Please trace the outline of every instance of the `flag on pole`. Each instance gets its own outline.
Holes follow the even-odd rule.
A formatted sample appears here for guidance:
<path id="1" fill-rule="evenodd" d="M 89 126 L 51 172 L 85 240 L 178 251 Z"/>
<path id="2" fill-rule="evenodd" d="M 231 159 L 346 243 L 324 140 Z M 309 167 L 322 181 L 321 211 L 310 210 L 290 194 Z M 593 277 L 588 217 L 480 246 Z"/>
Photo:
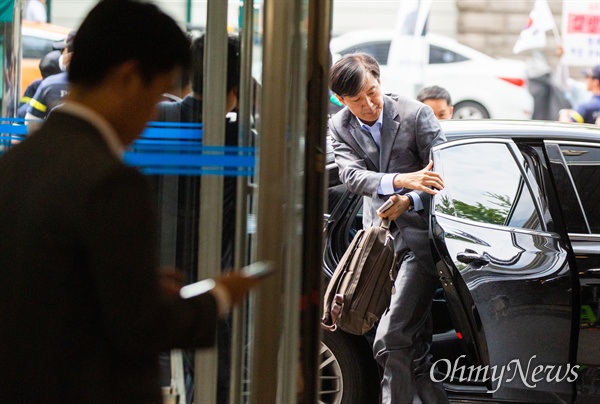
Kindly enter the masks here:
<path id="1" fill-rule="evenodd" d="M 529 15 L 526 26 L 521 32 L 514 46 L 513 51 L 516 54 L 529 49 L 544 48 L 546 45 L 546 32 L 555 29 L 556 27 L 555 21 L 548 4 L 546 0 L 536 0 L 533 8 Z"/>
<path id="2" fill-rule="evenodd" d="M 402 94 L 413 98 L 422 87 L 425 79 L 425 68 L 429 61 L 429 46 L 425 35 L 429 13 L 433 0 L 402 0 L 399 5 L 394 35 L 391 42 L 386 67 L 382 71 L 382 85 L 386 88 L 393 88 L 396 94 Z"/>

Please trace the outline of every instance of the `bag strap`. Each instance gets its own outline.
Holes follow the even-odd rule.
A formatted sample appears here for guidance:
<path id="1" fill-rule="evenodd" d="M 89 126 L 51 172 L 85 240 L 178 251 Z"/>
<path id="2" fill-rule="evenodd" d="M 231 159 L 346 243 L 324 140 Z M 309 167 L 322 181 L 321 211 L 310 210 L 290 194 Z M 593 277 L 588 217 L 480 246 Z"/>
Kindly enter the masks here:
<path id="1" fill-rule="evenodd" d="M 380 226 L 385 229 L 389 231 L 390 221 L 388 218 L 385 218 L 381 220 L 381 222 Z"/>
<path id="2" fill-rule="evenodd" d="M 343 306 L 344 302 L 344 298 L 343 294 L 335 294 L 333 303 L 330 312 L 330 317 L 331 325 L 327 325 L 326 323 L 322 321 L 321 324 L 323 328 L 332 332 L 337 329 L 337 320 L 341 313 Z"/>

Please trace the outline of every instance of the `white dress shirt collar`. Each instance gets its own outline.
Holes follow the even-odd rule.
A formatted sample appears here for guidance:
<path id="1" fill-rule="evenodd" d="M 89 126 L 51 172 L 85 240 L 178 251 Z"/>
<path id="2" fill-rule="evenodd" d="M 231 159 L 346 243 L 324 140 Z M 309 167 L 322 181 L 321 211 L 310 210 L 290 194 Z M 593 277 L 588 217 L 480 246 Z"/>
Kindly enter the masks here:
<path id="1" fill-rule="evenodd" d="M 378 124 L 380 129 L 383 121 L 383 106 L 381 112 L 375 123 L 371 126 L 368 125 L 362 121 L 357 117 L 356 118 L 358 121 L 360 126 L 365 129 L 368 130 L 374 126 Z"/>

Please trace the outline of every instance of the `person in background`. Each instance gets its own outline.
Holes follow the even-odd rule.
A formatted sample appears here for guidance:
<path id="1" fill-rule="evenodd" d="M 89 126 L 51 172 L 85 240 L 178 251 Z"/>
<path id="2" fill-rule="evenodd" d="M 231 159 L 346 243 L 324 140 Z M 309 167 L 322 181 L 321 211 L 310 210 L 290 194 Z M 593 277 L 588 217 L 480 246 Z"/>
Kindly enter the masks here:
<path id="1" fill-rule="evenodd" d="M 63 98 L 67 95 L 69 90 L 68 69 L 73 53 L 73 47 L 76 31 L 71 31 L 68 35 L 64 42 L 64 47 L 58 61 L 61 72 L 44 79 L 29 102 L 25 117 L 29 122 L 30 132 L 39 128 L 41 121 L 45 119 L 52 110 L 54 108 L 61 103 Z"/>
<path id="2" fill-rule="evenodd" d="M 206 292 L 184 299 L 180 297 L 181 275 L 173 270 L 158 270 L 156 209 L 148 181 L 137 168 L 125 165 L 122 153 L 140 134 L 155 115 L 159 97 L 171 87 L 180 71 L 190 64 L 189 41 L 174 20 L 151 3 L 133 0 L 102 0 L 95 5 L 79 27 L 69 72 L 71 88 L 63 106 L 52 113 L 42 127 L 0 156 L 0 337 L 0 389 L 3 403 L 129 403 L 162 404 L 158 359 L 159 352 L 175 348 L 188 349 L 213 346 L 219 319 L 227 316 L 232 306 L 240 303 L 257 281 L 234 272 L 216 277 Z"/>
<path id="3" fill-rule="evenodd" d="M 17 112 L 17 118 L 24 118 L 26 114 L 27 108 L 30 101 L 32 99 L 41 83 L 47 77 L 60 73 L 61 71 L 59 64 L 59 59 L 61 55 L 61 51 L 57 50 L 53 50 L 47 54 L 40 60 L 39 67 L 42 77 L 42 78 L 30 83 L 24 92 L 24 94 L 20 101 Z"/>
<path id="4" fill-rule="evenodd" d="M 183 72 L 180 76 L 176 81 L 175 85 L 168 91 L 162 95 L 160 101 L 163 102 L 178 102 L 183 100 L 191 91 L 191 85 L 189 77 L 187 73 Z"/>
<path id="5" fill-rule="evenodd" d="M 377 327 L 373 348 L 374 357 L 383 370 L 382 391 L 382 403 L 393 404 L 420 402 L 429 403 L 443 403 L 448 402 L 443 386 L 432 381 L 429 374 L 431 366 L 432 319 L 430 309 L 435 291 L 440 286 L 429 244 L 428 213 L 432 194 L 443 188 L 443 180 L 439 174 L 433 171 L 429 156 L 432 147 L 445 141 L 445 136 L 430 107 L 409 98 L 382 95 L 379 65 L 373 57 L 364 53 L 346 54 L 332 66 L 330 76 L 331 89 L 346 107 L 329 120 L 329 129 L 335 158 L 341 180 L 351 192 L 364 196 L 363 215 L 363 228 L 379 224 L 379 219 L 388 218 L 398 256 L 403 257 L 395 283 L 396 293 L 392 295 L 389 308 L 381 319 Z M 380 215 L 376 210 L 389 198 L 395 204 Z"/>
<path id="6" fill-rule="evenodd" d="M 160 200 L 164 201 L 169 197 L 177 200 L 176 204 L 165 203 L 165 206 L 177 205 L 177 213 L 170 218 L 177 221 L 177 234 L 174 240 L 162 240 L 161 245 L 175 244 L 165 249 L 169 251 L 175 250 L 175 265 L 186 273 L 190 282 L 195 279 L 198 265 L 197 246 L 200 241 L 198 228 L 200 211 L 199 203 L 201 183 L 201 176 L 182 175 L 175 178 L 171 176 L 156 178 L 159 194 L 168 188 L 168 181 L 176 181 L 178 192 L 174 195 L 160 195 Z M 203 93 L 205 42 L 205 35 L 192 39 L 191 51 L 192 65 L 190 74 L 191 92 L 181 101 L 160 103 L 158 121 L 169 121 L 203 123 Z M 234 258 L 236 211 L 237 178 L 233 176 L 226 176 L 223 180 L 221 267 L 226 269 L 232 267 Z M 240 77 L 240 44 L 239 35 L 229 33 L 227 49 L 226 104 L 226 115 L 237 108 Z M 217 399 L 217 404 L 228 403 L 230 365 L 230 341 L 231 333 L 228 321 L 223 321 L 218 328 L 219 350 L 219 357 Z M 223 116 L 226 121 L 224 142 L 226 146 L 238 146 L 238 123 Z M 186 375 L 191 380 L 193 373 L 193 356 L 186 352 L 184 356 Z M 193 397 L 193 384 L 187 383 L 188 391 L 186 395 L 189 403 Z M 163 370 L 167 368 L 168 358 L 162 355 Z M 163 384 L 168 381 L 167 377 L 170 372 L 163 371 Z M 165 215 L 168 208 L 164 208 L 161 214 Z"/>
<path id="7" fill-rule="evenodd" d="M 45 23 L 48 21 L 47 17 L 46 0 L 28 0 L 27 2 L 23 19 L 27 21 Z"/>
<path id="8" fill-rule="evenodd" d="M 444 88 L 437 86 L 430 86 L 422 89 L 417 96 L 417 100 L 431 107 L 437 119 L 442 120 L 452 119 L 453 111 L 453 107 L 450 94 Z"/>
<path id="9" fill-rule="evenodd" d="M 591 68 L 581 71 L 586 79 L 586 89 L 592 93 L 592 98 L 588 101 L 579 105 L 574 109 L 564 109 L 559 112 L 559 121 L 564 122 L 586 123 L 595 124 L 599 122 L 600 114 L 600 64 Z"/>

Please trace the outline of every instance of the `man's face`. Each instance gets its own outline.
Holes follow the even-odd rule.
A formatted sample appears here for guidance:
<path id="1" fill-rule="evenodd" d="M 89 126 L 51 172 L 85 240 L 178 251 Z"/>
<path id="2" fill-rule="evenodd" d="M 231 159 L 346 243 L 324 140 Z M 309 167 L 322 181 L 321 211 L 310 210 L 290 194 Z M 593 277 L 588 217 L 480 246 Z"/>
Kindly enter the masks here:
<path id="1" fill-rule="evenodd" d="M 590 75 L 586 75 L 586 87 L 587 91 L 591 91 L 594 92 L 599 90 L 600 88 L 600 79 L 597 79 Z"/>
<path id="2" fill-rule="evenodd" d="M 354 96 L 346 96 L 342 97 L 338 96 L 338 99 L 349 108 L 352 113 L 363 122 L 369 125 L 371 125 L 375 123 L 381 114 L 383 106 L 383 96 L 380 87 L 380 81 L 369 74 L 360 93 Z"/>
<path id="3" fill-rule="evenodd" d="M 423 103 L 431 107 L 435 115 L 438 120 L 447 120 L 452 118 L 453 112 L 453 106 L 448 105 L 447 101 L 443 99 L 424 99 Z"/>

